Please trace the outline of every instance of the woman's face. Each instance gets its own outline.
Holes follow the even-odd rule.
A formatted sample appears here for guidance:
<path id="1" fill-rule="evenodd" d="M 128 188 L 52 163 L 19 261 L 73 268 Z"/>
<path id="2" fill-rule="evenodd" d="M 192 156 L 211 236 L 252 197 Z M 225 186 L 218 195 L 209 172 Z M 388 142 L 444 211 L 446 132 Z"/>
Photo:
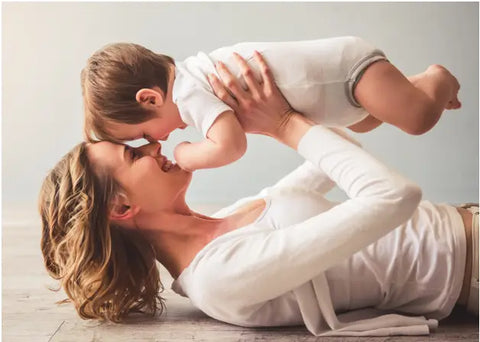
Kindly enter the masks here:
<path id="1" fill-rule="evenodd" d="M 174 208 L 178 204 L 184 203 L 186 191 L 190 182 L 192 174 L 174 164 L 161 154 L 161 146 L 158 142 L 149 144 L 136 148 L 121 144 L 115 144 L 104 141 L 88 145 L 88 158 L 96 168 L 106 168 L 125 191 L 131 204 L 138 206 L 143 210 L 148 212 L 157 210 Z"/>

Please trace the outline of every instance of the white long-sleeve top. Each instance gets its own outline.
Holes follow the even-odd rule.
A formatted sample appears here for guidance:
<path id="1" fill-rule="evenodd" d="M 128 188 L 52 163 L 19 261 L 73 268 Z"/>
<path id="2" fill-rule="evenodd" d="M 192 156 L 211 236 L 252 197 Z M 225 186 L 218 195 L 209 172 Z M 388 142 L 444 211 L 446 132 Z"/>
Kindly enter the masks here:
<path id="1" fill-rule="evenodd" d="M 390 169 L 357 146 L 324 127 L 314 126 L 307 132 L 298 145 L 298 152 L 307 159 L 306 163 L 274 186 L 263 190 L 256 198 L 272 196 L 299 191 L 303 188 L 311 192 L 325 193 L 336 183 L 350 198 L 337 206 L 324 204 L 329 209 L 304 221 L 277 230 L 259 218 L 253 223 L 225 234 L 213 240 L 202 249 L 171 286 L 175 292 L 189 297 L 193 304 L 208 315 L 219 320 L 242 326 L 273 326 L 299 324 L 298 317 L 302 319 L 307 328 L 315 335 L 357 335 L 427 334 L 430 328 L 436 326 L 437 322 L 423 317 L 411 317 L 395 314 L 374 314 L 374 318 L 363 315 L 340 322 L 335 312 L 324 272 L 376 241 L 410 218 L 420 202 L 421 190 L 409 180 Z M 240 202 L 248 202 L 253 198 L 247 198 Z"/>

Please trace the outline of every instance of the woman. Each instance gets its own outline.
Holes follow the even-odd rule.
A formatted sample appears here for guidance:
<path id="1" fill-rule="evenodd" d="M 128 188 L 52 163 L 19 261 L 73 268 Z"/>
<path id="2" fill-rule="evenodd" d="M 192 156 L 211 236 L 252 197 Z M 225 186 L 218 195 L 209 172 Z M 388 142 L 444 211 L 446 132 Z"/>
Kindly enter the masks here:
<path id="1" fill-rule="evenodd" d="M 265 63 L 259 59 L 263 79 L 259 82 L 251 77 L 247 64 L 241 62 L 248 90 L 243 90 L 225 69 L 219 70 L 233 97 L 216 78 L 211 81 L 219 97 L 234 108 L 245 130 L 271 136 L 301 154 L 307 161 L 272 187 L 267 188 L 255 196 L 243 199 L 210 217 L 193 212 L 185 202 L 185 194 L 192 175 L 165 159 L 157 142 L 136 148 L 104 142 L 77 145 L 48 175 L 41 190 L 40 209 L 43 225 L 42 248 L 46 266 L 52 276 L 59 279 L 81 317 L 119 321 L 132 311 L 137 310 L 153 313 L 164 306 L 158 293 L 161 286 L 155 260 L 163 264 L 175 279 L 172 285 L 174 291 L 190 298 L 194 305 L 213 318 L 242 326 L 275 326 L 304 324 L 315 335 L 346 335 L 427 334 L 439 319 L 448 315 L 456 302 L 466 306 L 476 292 L 470 288 L 471 279 L 478 279 L 477 262 L 472 265 L 472 257 L 478 250 L 478 226 L 476 241 L 471 236 L 473 215 L 467 210 L 420 201 L 421 191 L 417 186 L 385 166 L 338 132 L 314 125 L 289 107 L 275 86 Z M 335 183 L 347 193 L 350 199 L 342 203 L 333 203 L 322 197 Z"/>

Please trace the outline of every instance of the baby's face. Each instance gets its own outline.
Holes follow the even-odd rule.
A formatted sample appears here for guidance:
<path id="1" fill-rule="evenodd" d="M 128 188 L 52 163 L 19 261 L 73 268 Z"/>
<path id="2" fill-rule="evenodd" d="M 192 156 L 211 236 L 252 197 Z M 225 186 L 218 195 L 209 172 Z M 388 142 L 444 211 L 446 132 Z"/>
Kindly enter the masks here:
<path id="1" fill-rule="evenodd" d="M 160 140 L 165 141 L 173 130 L 180 128 L 185 128 L 186 126 L 182 121 L 177 120 L 174 116 L 168 115 L 162 115 L 161 117 L 157 116 L 145 122 L 136 124 L 116 123 L 111 123 L 108 129 L 110 134 L 117 139 L 121 141 L 131 141 L 143 138 L 151 142 Z"/>

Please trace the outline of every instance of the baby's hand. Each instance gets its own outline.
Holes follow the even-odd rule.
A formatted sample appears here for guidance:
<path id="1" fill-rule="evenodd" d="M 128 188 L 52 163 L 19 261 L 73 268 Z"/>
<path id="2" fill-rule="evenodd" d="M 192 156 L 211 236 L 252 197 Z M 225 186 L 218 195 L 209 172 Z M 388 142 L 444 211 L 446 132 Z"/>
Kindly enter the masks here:
<path id="1" fill-rule="evenodd" d="M 178 166 L 184 170 L 190 172 L 196 171 L 195 170 L 195 169 L 191 167 L 190 163 L 187 161 L 189 161 L 189 157 L 188 153 L 185 148 L 187 146 L 191 144 L 190 142 L 186 141 L 184 141 L 176 146 L 174 150 L 174 157 Z"/>

